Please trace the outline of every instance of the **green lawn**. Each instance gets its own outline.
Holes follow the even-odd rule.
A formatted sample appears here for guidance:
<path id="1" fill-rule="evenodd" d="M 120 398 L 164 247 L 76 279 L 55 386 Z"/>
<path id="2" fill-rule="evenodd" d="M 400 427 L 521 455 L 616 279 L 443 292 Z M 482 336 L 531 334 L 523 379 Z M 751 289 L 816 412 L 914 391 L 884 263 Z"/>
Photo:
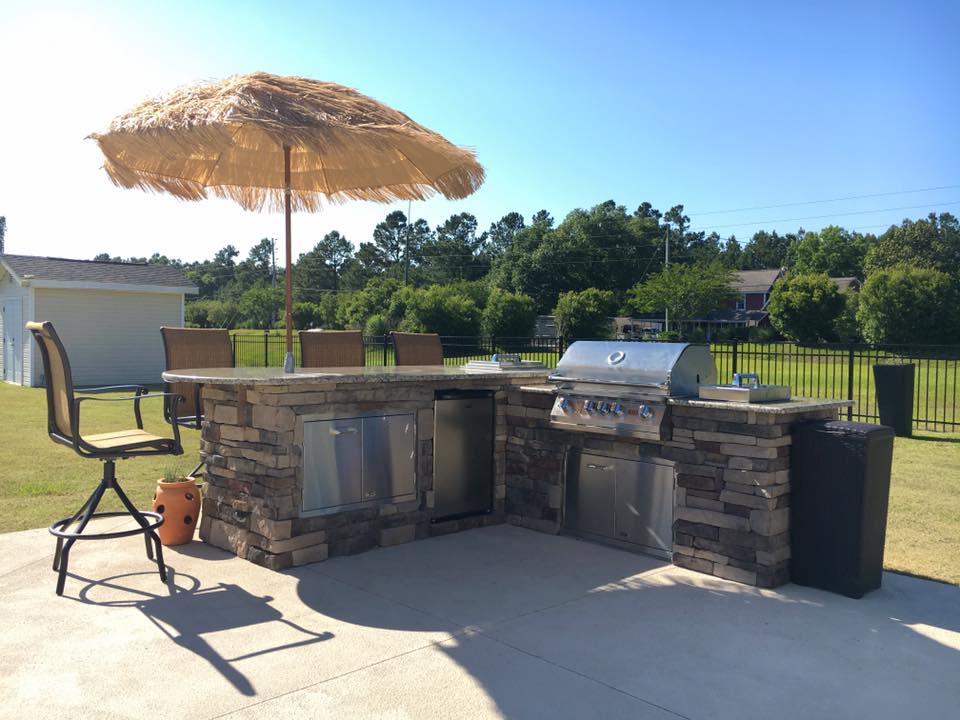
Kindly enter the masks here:
<path id="1" fill-rule="evenodd" d="M 103 470 L 99 461 L 79 458 L 70 448 L 51 442 L 46 431 L 46 402 L 44 389 L 26 389 L 0 382 L 0 469 L 0 533 L 49 525 L 54 520 L 70 515 L 78 509 L 96 486 Z M 149 509 L 156 483 L 168 467 L 184 473 L 191 471 L 199 459 L 199 431 L 183 429 L 182 434 L 185 455 L 137 458 L 118 463 L 117 474 L 122 487 L 138 508 Z M 132 402 L 84 402 L 81 428 L 88 434 L 135 427 Z M 170 427 L 162 419 L 162 399 L 142 400 L 145 429 L 161 434 L 169 434 Z M 109 510 L 123 509 L 111 491 L 100 508 Z"/>
<path id="2" fill-rule="evenodd" d="M 891 569 L 960 584 L 960 434 L 919 433 L 913 438 L 896 439 L 887 537 L 886 564 Z M 0 383 L 0 466 L 5 470 L 0 479 L 0 532 L 46 526 L 55 519 L 71 514 L 80 506 L 99 479 L 100 463 L 79 458 L 68 448 L 51 443 L 46 434 L 46 415 L 44 390 L 26 389 Z M 126 491 L 139 507 L 148 508 L 155 484 L 169 466 L 184 472 L 191 470 L 198 456 L 199 432 L 183 430 L 185 453 L 182 457 L 132 459 L 118 465 L 118 474 Z M 94 408 L 84 418 L 84 426 L 94 432 L 133 426 L 132 409 L 128 403 L 87 403 Z M 160 400 L 145 400 L 144 412 L 146 428 L 164 432 Z M 119 509 L 111 496 L 110 509 Z"/>

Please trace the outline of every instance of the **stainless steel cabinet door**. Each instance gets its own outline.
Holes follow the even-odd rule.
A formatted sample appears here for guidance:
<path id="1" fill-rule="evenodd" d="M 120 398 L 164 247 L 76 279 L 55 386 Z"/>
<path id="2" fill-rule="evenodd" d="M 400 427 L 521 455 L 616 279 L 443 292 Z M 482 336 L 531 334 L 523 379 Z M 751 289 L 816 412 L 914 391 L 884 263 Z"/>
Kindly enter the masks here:
<path id="1" fill-rule="evenodd" d="M 587 454 L 581 454 L 571 467 L 571 476 L 567 488 L 567 521 L 575 531 L 588 533 L 614 538 L 615 516 L 614 512 L 615 496 L 616 461 L 609 458 Z"/>
<path id="2" fill-rule="evenodd" d="M 672 551 L 672 534 L 674 487 L 673 468 L 652 463 L 616 459 L 616 486 L 616 538 L 628 542 L 635 543 L 656 550 L 668 552 Z"/>
<path id="3" fill-rule="evenodd" d="M 303 481 L 302 510 L 305 512 L 360 502 L 362 498 L 362 424 L 359 418 L 338 420 L 305 422 L 303 442 Z"/>
<path id="4" fill-rule="evenodd" d="M 438 399 L 435 404 L 434 461 L 434 491 L 435 495 L 434 518 L 483 513 L 491 510 L 493 501 L 493 463 L 495 410 L 493 396 Z"/>
<path id="5" fill-rule="evenodd" d="M 415 494 L 416 436 L 415 416 L 410 414 L 362 418 L 363 463 L 362 499 L 367 501 Z"/>

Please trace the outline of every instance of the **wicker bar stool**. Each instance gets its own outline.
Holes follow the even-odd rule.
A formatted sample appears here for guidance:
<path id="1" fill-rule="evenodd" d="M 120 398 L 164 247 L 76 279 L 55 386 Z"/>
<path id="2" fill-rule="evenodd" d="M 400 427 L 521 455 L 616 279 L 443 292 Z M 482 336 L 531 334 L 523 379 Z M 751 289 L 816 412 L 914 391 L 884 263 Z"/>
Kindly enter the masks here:
<path id="1" fill-rule="evenodd" d="M 338 367 L 361 367 L 365 365 L 365 353 L 362 331 L 321 331 L 311 330 L 299 332 L 302 362 L 302 367 L 307 368 Z"/>
<path id="2" fill-rule="evenodd" d="M 71 447 L 81 457 L 100 460 L 103 464 L 103 478 L 83 506 L 73 516 L 53 522 L 48 531 L 58 539 L 52 568 L 58 573 L 56 595 L 62 595 L 66 577 L 70 550 L 77 540 L 102 540 L 144 534 L 147 558 L 153 560 L 155 546 L 156 560 L 161 580 L 166 583 L 166 573 L 160 540 L 155 530 L 165 521 L 159 513 L 137 510 L 117 482 L 115 465 L 117 460 L 142 456 L 183 454 L 176 415 L 177 396 L 166 393 L 149 394 L 143 386 L 114 386 L 82 390 L 74 388 L 70 366 L 66 351 L 52 324 L 48 322 L 29 322 L 26 326 L 38 343 L 44 367 L 48 412 L 48 434 L 54 442 Z M 136 428 L 114 432 L 83 435 L 80 428 L 81 404 L 86 401 L 114 402 L 132 401 Z M 173 437 L 167 438 L 144 431 L 140 406 L 142 399 L 164 398 L 171 424 Z M 139 528 L 96 533 L 83 532 L 92 518 L 132 516 Z M 96 509 L 108 489 L 113 489 L 127 511 L 97 513 Z M 133 397 L 103 398 L 90 396 L 102 392 L 116 392 L 123 390 L 134 391 Z"/>
<path id="3" fill-rule="evenodd" d="M 223 367 L 234 367 L 234 358 L 232 342 L 227 329 L 209 329 L 161 327 L 167 370 L 214 368 Z M 165 392 L 177 394 L 182 398 L 176 410 L 177 423 L 200 430 L 203 419 L 201 396 L 202 385 L 198 383 L 165 383 Z"/>
<path id="4" fill-rule="evenodd" d="M 410 333 L 392 332 L 392 336 L 397 366 L 434 366 L 443 364 L 443 348 L 438 334 L 432 333 Z"/>

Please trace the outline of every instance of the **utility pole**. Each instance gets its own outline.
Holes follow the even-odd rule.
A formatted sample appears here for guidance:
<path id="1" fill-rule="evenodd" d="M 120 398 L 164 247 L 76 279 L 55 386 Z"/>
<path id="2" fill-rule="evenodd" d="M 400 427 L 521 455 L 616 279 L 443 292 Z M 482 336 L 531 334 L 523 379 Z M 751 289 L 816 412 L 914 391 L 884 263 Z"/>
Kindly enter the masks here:
<path id="1" fill-rule="evenodd" d="M 403 280 L 404 285 L 408 285 L 409 261 L 409 249 L 412 217 L 411 216 L 411 209 L 412 201 L 408 200 L 408 209 L 405 233 L 404 261 Z"/>
<path id="2" fill-rule="evenodd" d="M 665 258 L 664 269 L 669 269 L 670 234 L 670 222 L 667 221 L 666 229 Z M 665 313 L 664 330 L 669 332 L 669 311 L 668 307 L 665 307 Z"/>
<path id="3" fill-rule="evenodd" d="M 276 287 L 277 274 L 276 271 L 276 239 L 271 237 L 272 268 L 272 283 L 273 287 Z"/>

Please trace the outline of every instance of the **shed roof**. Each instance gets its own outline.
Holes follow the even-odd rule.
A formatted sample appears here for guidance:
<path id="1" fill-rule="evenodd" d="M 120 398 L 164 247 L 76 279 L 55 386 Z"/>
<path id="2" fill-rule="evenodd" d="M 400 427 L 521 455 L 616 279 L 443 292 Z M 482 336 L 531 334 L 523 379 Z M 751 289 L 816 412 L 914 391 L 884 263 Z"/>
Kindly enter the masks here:
<path id="1" fill-rule="evenodd" d="M 776 280 L 780 278 L 784 271 L 781 268 L 769 269 L 737 271 L 734 275 L 733 287 L 737 292 L 744 293 L 764 293 L 769 292 Z"/>
<path id="2" fill-rule="evenodd" d="M 29 280 L 39 286 L 49 281 L 52 285 L 61 286 L 79 283 L 109 286 L 131 286 L 180 289 L 186 292 L 195 292 L 196 288 L 188 281 L 181 270 L 172 266 L 155 264 L 111 262 L 5 254 L 0 256 L 0 263 L 19 281 Z"/>

